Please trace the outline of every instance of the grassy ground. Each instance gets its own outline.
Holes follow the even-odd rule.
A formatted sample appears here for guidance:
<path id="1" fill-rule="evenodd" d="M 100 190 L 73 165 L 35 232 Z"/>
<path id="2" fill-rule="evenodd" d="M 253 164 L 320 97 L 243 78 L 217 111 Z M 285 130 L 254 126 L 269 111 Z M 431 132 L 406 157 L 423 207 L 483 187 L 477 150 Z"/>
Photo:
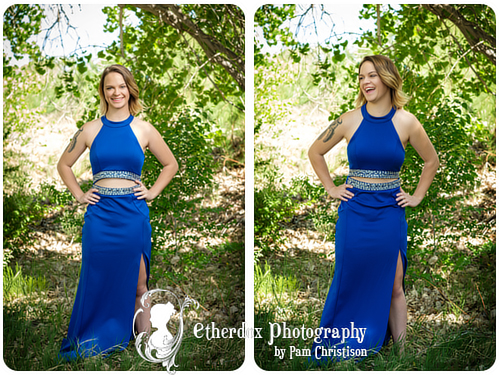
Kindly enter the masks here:
<path id="1" fill-rule="evenodd" d="M 263 327 L 262 339 L 255 340 L 255 361 L 264 370 L 313 370 L 318 369 L 343 370 L 485 370 L 492 366 L 496 358 L 496 248 L 494 226 L 489 227 L 491 232 L 473 247 L 469 244 L 474 241 L 465 232 L 455 248 L 446 248 L 432 261 L 422 262 L 421 256 L 409 251 L 409 267 L 405 281 L 408 311 L 407 342 L 404 356 L 396 355 L 392 344 L 360 362 L 348 361 L 317 366 L 308 362 L 307 356 L 312 344 L 312 337 L 285 338 L 281 336 L 269 344 L 271 324 L 284 323 L 291 329 L 304 327 L 314 329 L 318 327 L 323 307 L 333 275 L 335 266 L 333 229 L 330 222 L 315 220 L 319 209 L 329 208 L 332 217 L 336 217 L 336 202 L 321 200 L 312 203 L 304 200 L 296 206 L 293 216 L 280 223 L 281 242 L 276 242 L 272 249 L 258 251 L 259 257 L 255 264 L 254 281 L 255 304 L 254 309 L 256 327 Z M 469 261 L 461 266 L 445 264 L 451 254 L 465 253 Z M 287 196 L 292 190 L 283 185 L 283 194 Z M 285 350 L 285 357 L 279 357 L 279 349 Z M 488 205 L 492 202 L 481 202 Z"/>
<path id="2" fill-rule="evenodd" d="M 99 356 L 66 363 L 57 359 L 61 339 L 66 333 L 68 320 L 67 315 L 68 310 L 64 305 L 46 300 L 36 300 L 19 302 L 12 304 L 4 308 L 4 360 L 8 367 L 15 370 L 35 370 L 40 371 L 59 370 L 98 371 L 107 370 L 152 371 L 163 370 L 161 365 L 148 362 L 139 356 L 132 341 L 124 351 L 115 353 L 106 358 Z M 193 335 L 193 329 L 194 322 L 188 319 L 182 344 L 175 362 L 178 370 L 232 370 L 238 368 L 243 361 L 244 351 L 243 339 L 221 339 L 209 341 L 205 338 L 198 338 Z"/>
<path id="3" fill-rule="evenodd" d="M 264 370 L 312 370 L 317 369 L 346 370 L 485 370 L 492 366 L 496 358 L 496 267 L 495 242 L 484 242 L 479 253 L 468 252 L 471 262 L 460 268 L 448 268 L 441 261 L 437 261 L 431 266 L 426 262 L 421 262 L 418 255 L 409 252 L 409 268 L 405 279 L 408 310 L 408 328 L 406 349 L 404 356 L 396 355 L 392 344 L 383 348 L 379 353 L 360 362 L 348 361 L 318 366 L 312 365 L 302 354 L 307 355 L 312 343 L 312 338 L 279 338 L 269 345 L 271 324 L 284 322 L 288 328 L 318 328 L 323 307 L 333 275 L 334 267 L 334 239 L 326 234 L 332 227 L 320 228 L 314 221 L 314 211 L 331 203 L 320 201 L 313 204 L 305 204 L 298 209 L 292 218 L 282 223 L 281 233 L 284 241 L 276 245 L 272 251 L 264 251 L 255 265 L 254 279 L 255 295 L 255 327 L 263 327 L 262 338 L 255 341 L 255 361 Z M 279 358 L 278 349 L 285 349 L 285 358 Z M 334 204 L 331 208 L 333 216 L 336 208 Z M 444 259 L 446 254 L 440 254 L 440 258 Z M 448 249 L 457 252 L 466 250 Z"/>

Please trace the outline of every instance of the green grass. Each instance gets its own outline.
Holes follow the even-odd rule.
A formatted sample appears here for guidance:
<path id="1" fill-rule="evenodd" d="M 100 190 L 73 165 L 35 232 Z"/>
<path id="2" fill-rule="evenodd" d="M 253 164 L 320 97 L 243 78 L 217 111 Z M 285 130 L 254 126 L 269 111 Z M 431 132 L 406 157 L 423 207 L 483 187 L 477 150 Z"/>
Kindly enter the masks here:
<path id="1" fill-rule="evenodd" d="M 263 339 L 256 339 L 255 346 L 255 360 L 258 366 L 267 371 L 296 371 L 320 369 L 341 371 L 356 370 L 394 371 L 396 370 L 413 371 L 417 370 L 434 371 L 453 370 L 457 371 L 466 370 L 486 370 L 494 364 L 496 357 L 496 337 L 494 333 L 480 331 L 473 327 L 459 327 L 451 328 L 446 335 L 440 335 L 436 332 L 431 336 L 427 330 L 409 327 L 405 353 L 401 355 L 397 354 L 393 345 L 386 346 L 377 354 L 370 356 L 359 362 L 353 360 L 317 365 L 309 362 L 307 357 L 297 355 L 297 350 L 293 354 L 290 348 L 294 347 L 298 350 L 311 349 L 312 340 L 279 338 L 275 338 L 273 344 L 269 346 L 270 332 L 270 323 L 276 323 L 274 311 L 262 309 L 257 309 L 255 317 L 255 327 L 263 327 L 262 335 Z M 288 328 L 301 327 L 317 327 L 311 324 L 314 319 L 305 318 L 301 319 L 291 319 L 286 322 Z M 285 349 L 285 357 L 281 360 L 276 354 L 276 348 Z"/>
<path id="2" fill-rule="evenodd" d="M 17 263 L 14 270 L 12 267 L 7 266 L 3 268 L 3 292 L 4 298 L 12 298 L 18 295 L 29 295 L 36 291 L 45 291 L 47 287 L 46 277 L 41 275 L 36 277 L 28 276 L 24 276 L 21 269 Z"/>
<path id="3" fill-rule="evenodd" d="M 65 362 L 57 359 L 62 337 L 64 337 L 68 322 L 67 309 L 58 307 L 46 302 L 37 303 L 21 303 L 4 309 L 4 360 L 7 366 L 13 370 L 22 371 L 32 370 L 36 371 L 59 370 L 87 371 L 102 370 L 131 370 L 154 371 L 163 369 L 161 364 L 153 364 L 142 359 L 136 351 L 133 340 L 124 351 L 115 353 L 106 358 L 98 356 L 79 360 L 72 362 Z M 189 324 L 186 328 L 181 347 L 176 359 L 177 370 L 229 370 L 233 370 L 241 366 L 244 358 L 244 339 L 214 339 L 210 341 L 204 337 L 200 338 L 193 336 L 193 324 Z"/>
<path id="4" fill-rule="evenodd" d="M 286 308 L 294 298 L 298 289 L 298 281 L 294 275 L 286 276 L 280 275 L 276 276 L 272 275 L 270 266 L 266 263 L 263 270 L 259 265 L 255 265 L 254 288 L 259 297 L 271 299 L 273 304 L 280 308 Z"/>

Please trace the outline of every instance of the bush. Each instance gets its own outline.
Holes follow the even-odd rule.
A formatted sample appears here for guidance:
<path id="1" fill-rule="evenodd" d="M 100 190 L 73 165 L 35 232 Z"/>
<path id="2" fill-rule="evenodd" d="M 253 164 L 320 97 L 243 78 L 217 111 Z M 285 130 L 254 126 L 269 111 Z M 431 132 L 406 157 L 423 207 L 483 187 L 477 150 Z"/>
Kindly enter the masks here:
<path id="1" fill-rule="evenodd" d="M 275 246 L 285 242 L 280 233 L 284 223 L 290 221 L 294 214 L 297 204 L 290 194 L 285 193 L 286 190 L 283 185 L 283 176 L 278 172 L 277 168 L 273 166 L 268 162 L 260 162 L 259 168 L 262 172 L 256 173 L 256 182 L 261 186 L 255 189 L 254 194 L 254 228 L 255 246 L 260 249 L 266 251 L 270 250 Z M 262 167 L 267 164 L 267 168 Z"/>
<path id="2" fill-rule="evenodd" d="M 25 188 L 20 186 L 9 194 L 4 194 L 3 200 L 4 208 L 4 232 L 3 243 L 4 249 L 10 248 L 13 254 L 17 253 L 22 245 L 31 244 L 33 227 L 40 225 L 45 216 L 50 212 L 56 210 L 60 210 L 69 202 L 73 199 L 70 193 L 58 191 L 52 184 L 42 183 L 38 191 L 33 189 Z"/>

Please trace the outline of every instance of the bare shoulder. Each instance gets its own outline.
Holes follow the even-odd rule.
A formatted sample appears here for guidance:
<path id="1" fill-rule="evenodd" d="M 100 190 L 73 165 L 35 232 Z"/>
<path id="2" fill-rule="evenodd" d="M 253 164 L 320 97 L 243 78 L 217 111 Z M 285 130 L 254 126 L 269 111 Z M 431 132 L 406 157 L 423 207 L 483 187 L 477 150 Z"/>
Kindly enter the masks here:
<path id="1" fill-rule="evenodd" d="M 157 129 L 150 123 L 140 118 L 135 118 L 132 124 L 134 126 L 133 127 L 142 132 L 147 133 L 155 131 Z"/>
<path id="2" fill-rule="evenodd" d="M 397 112 L 397 120 L 400 125 L 404 128 L 409 130 L 417 128 L 422 127 L 421 123 L 420 122 L 417 118 L 416 116 L 409 112 L 404 109 L 399 109 Z"/>
<path id="3" fill-rule="evenodd" d="M 350 111 L 342 113 L 336 120 L 332 121 L 331 125 L 335 125 L 337 127 L 342 131 L 347 130 L 347 131 L 352 128 L 358 126 L 361 121 L 362 117 L 360 109 L 355 109 Z"/>
<path id="4" fill-rule="evenodd" d="M 96 119 L 88 122 L 84 124 L 78 129 L 76 133 L 77 135 L 81 134 L 80 138 L 83 139 L 87 143 L 91 142 L 91 141 L 95 136 L 100 129 L 102 125 L 102 123 L 100 119 Z"/>
<path id="5" fill-rule="evenodd" d="M 79 128 L 77 130 L 71 138 L 69 144 L 66 149 L 65 155 L 71 153 L 76 150 L 72 155 L 76 155 L 77 158 L 84 152 L 87 147 L 90 148 L 94 138 L 100 129 L 101 123 L 100 119 L 96 119 L 98 120 L 93 120 L 86 123 Z"/>
<path id="6" fill-rule="evenodd" d="M 355 109 L 354 111 L 350 111 L 343 114 L 329 124 L 328 128 L 323 131 L 318 138 L 317 141 L 321 140 L 326 143 L 331 147 L 339 142 L 344 138 L 348 138 L 356 124 L 357 112 Z"/>
<path id="7" fill-rule="evenodd" d="M 87 132 L 92 132 L 99 129 L 102 125 L 100 118 L 89 121 L 80 127 L 81 130 Z"/>
<path id="8" fill-rule="evenodd" d="M 140 118 L 135 118 L 131 125 L 135 134 L 139 140 L 140 144 L 142 145 L 143 149 L 154 147 L 153 145 L 157 143 L 162 140 L 162 137 L 158 130 L 152 124 L 145 120 Z"/>
<path id="9" fill-rule="evenodd" d="M 347 127 L 357 126 L 361 122 L 362 118 L 361 108 L 356 108 L 356 109 L 346 112 L 341 115 L 339 119 L 342 119 L 342 122 L 346 124 L 344 125 Z"/>
<path id="10" fill-rule="evenodd" d="M 361 111 L 361 108 L 358 108 L 347 112 L 343 114 L 340 118 L 343 124 L 342 134 L 348 142 L 349 142 L 355 132 L 361 123 L 363 118 Z"/>

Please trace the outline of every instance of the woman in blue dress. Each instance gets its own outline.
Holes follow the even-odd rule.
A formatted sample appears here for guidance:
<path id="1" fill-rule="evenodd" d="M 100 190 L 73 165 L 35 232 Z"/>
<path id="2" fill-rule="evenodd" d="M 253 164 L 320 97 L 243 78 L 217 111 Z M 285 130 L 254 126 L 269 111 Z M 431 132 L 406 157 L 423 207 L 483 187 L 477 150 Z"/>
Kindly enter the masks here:
<path id="1" fill-rule="evenodd" d="M 342 115 L 329 126 L 310 147 L 309 156 L 312 166 L 328 194 L 333 198 L 341 200 L 336 227 L 335 244 L 335 268 L 333 280 L 326 300 L 320 324 L 321 334 L 313 342 L 312 357 L 316 360 L 341 360 L 375 353 L 392 337 L 402 351 L 404 347 L 406 334 L 407 312 L 403 281 L 407 266 L 406 248 L 407 224 L 405 218 L 405 207 L 415 207 L 422 201 L 437 171 L 439 164 L 438 156 L 423 127 L 416 117 L 403 109 L 409 98 L 402 92 L 402 80 L 394 63 L 384 55 L 365 56 L 359 67 L 359 93 L 356 102 L 357 108 Z M 405 191 L 400 185 L 399 174 L 405 155 L 405 148 L 408 143 L 412 145 L 423 160 L 424 165 L 418 185 L 412 195 Z M 332 181 L 324 156 L 331 149 L 342 140 L 346 139 L 350 172 L 345 183 L 337 186 Z"/>
<path id="2" fill-rule="evenodd" d="M 121 65 L 116 64 L 108 67 L 103 71 L 99 86 L 102 117 L 84 124 L 76 133 L 61 157 L 58 166 L 60 176 L 72 194 L 79 203 L 87 205 L 82 232 L 82 262 L 78 287 L 67 336 L 62 343 L 59 356 L 68 360 L 100 354 L 106 354 L 126 347 L 133 334 L 133 316 L 139 305 L 141 296 L 148 290 L 149 269 L 151 253 L 151 228 L 149 220 L 149 210 L 146 202 L 157 197 L 168 184 L 178 170 L 178 165 L 174 156 L 160 134 L 151 124 L 135 117 L 142 109 L 137 85 L 130 71 Z M 88 147 L 95 185 L 84 193 L 80 187 L 71 167 Z M 153 186 L 147 188 L 141 181 L 141 172 L 144 161 L 144 152 L 148 148 L 164 167 Z M 144 311 L 137 319 L 135 329 L 139 332 L 150 332 L 149 311 Z"/>

